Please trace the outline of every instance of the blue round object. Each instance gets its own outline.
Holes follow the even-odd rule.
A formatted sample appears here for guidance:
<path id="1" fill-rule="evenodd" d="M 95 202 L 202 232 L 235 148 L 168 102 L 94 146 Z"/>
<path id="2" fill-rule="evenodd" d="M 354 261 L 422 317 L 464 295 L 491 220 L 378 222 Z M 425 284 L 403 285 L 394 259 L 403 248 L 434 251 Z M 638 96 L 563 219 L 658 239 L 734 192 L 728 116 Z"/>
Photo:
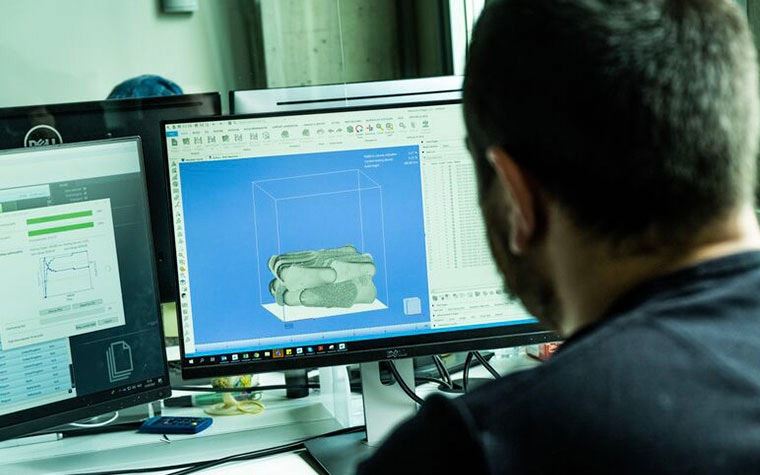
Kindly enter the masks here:
<path id="1" fill-rule="evenodd" d="M 106 99 L 116 99 L 142 97 L 176 95 L 183 94 L 182 88 L 172 81 L 157 75 L 141 75 L 126 80 L 114 87 Z"/>

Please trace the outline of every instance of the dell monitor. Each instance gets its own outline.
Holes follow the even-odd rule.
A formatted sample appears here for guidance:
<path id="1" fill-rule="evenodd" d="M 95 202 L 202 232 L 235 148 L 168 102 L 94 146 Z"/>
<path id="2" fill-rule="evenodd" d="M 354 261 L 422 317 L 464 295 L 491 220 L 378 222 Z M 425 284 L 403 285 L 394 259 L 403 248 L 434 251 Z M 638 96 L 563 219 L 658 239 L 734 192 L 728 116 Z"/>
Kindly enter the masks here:
<path id="1" fill-rule="evenodd" d="M 0 327 L 0 440 L 52 430 L 73 422 L 110 413 L 131 407 L 168 397 L 171 393 L 164 345 L 144 170 L 139 137 L 126 138 L 0 151 Z"/>
<path id="2" fill-rule="evenodd" d="M 173 252 L 167 200 L 166 181 L 161 156 L 160 120 L 207 115 L 217 115 L 221 113 L 221 100 L 218 92 L 193 94 L 41 105 L 14 107 L 0 109 L 0 149 L 37 146 L 130 136 L 141 136 L 151 211 L 151 226 L 153 230 L 161 301 L 167 303 L 176 301 Z"/>
<path id="3" fill-rule="evenodd" d="M 533 344 L 558 340 L 504 292 L 502 279 L 492 259 L 478 203 L 474 166 L 466 146 L 460 99 L 412 104 L 403 103 L 334 109 L 318 109 L 165 121 L 163 125 L 176 251 L 181 365 L 184 377 L 207 377 L 360 363 L 368 441 L 380 440 L 372 434 L 377 423 L 396 422 L 386 414 L 372 416 L 373 394 L 365 375 L 378 374 L 377 361 L 395 360 L 403 364 L 416 356 Z"/>

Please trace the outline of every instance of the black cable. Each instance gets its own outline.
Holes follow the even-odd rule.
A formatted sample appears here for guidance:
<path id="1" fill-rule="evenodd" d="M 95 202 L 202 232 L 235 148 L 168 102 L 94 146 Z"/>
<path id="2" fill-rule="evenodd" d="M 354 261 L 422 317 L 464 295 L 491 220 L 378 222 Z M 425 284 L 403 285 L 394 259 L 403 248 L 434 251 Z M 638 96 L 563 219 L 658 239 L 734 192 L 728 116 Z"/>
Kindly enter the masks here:
<path id="1" fill-rule="evenodd" d="M 388 360 L 387 363 L 392 374 L 394 378 L 399 385 L 406 394 L 413 400 L 418 404 L 421 404 L 425 401 L 421 398 L 408 386 L 399 373 L 395 365 L 395 362 L 391 360 Z"/>
<path id="2" fill-rule="evenodd" d="M 147 467 L 132 469 L 114 470 L 110 471 L 92 472 L 81 472 L 75 473 L 72 475 L 123 475 L 135 473 L 150 473 L 159 471 L 181 469 L 186 468 L 193 463 L 185 463 L 183 464 L 178 464 L 160 467 Z"/>
<path id="3" fill-rule="evenodd" d="M 299 441 L 259 450 L 232 455 L 213 460 L 191 463 L 178 464 L 169 466 L 138 468 L 108 471 L 94 472 L 83 472 L 75 475 L 124 475 L 134 473 L 149 473 L 153 472 L 180 469 L 176 472 L 171 472 L 165 475 L 185 475 L 215 466 L 230 462 L 248 460 L 274 455 L 281 453 L 290 452 L 305 448 L 305 442 L 315 439 L 325 437 L 337 436 L 345 434 L 354 433 L 366 430 L 366 426 L 360 425 L 340 429 L 326 433 L 306 438 Z"/>
<path id="4" fill-rule="evenodd" d="M 439 386 L 442 386 L 448 388 L 452 387 L 448 382 L 441 379 L 425 376 L 415 376 L 415 385 L 417 386 L 421 384 L 428 383 L 434 383 Z"/>
<path id="5" fill-rule="evenodd" d="M 440 375 L 445 382 L 444 386 L 450 389 L 454 389 L 454 384 L 451 376 L 448 370 L 442 360 L 440 355 L 433 355 L 433 361 Z"/>
<path id="6" fill-rule="evenodd" d="M 462 380 L 462 384 L 463 392 L 467 393 L 468 386 L 469 370 L 472 363 L 473 356 L 473 352 L 468 352 L 464 363 Z"/>
<path id="7" fill-rule="evenodd" d="M 475 357 L 481 364 L 484 367 L 497 379 L 501 376 L 493 367 L 485 357 L 478 351 L 472 351 Z"/>

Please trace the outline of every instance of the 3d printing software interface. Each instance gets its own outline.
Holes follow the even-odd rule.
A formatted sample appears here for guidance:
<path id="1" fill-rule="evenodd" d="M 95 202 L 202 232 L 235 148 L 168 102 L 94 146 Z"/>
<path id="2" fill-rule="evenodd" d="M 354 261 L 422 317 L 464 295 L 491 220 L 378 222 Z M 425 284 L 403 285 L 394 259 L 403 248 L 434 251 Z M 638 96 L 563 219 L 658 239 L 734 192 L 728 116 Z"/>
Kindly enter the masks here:
<path id="1" fill-rule="evenodd" d="M 467 149 L 460 102 L 258 117 L 241 116 L 166 125 L 166 142 L 180 297 L 179 311 L 186 356 L 218 354 L 224 350 L 270 356 L 269 350 L 289 346 L 314 352 L 323 343 L 340 342 L 340 350 L 360 340 L 499 325 L 536 322 L 518 303 L 508 299 L 489 250 L 478 205 L 474 165 Z"/>

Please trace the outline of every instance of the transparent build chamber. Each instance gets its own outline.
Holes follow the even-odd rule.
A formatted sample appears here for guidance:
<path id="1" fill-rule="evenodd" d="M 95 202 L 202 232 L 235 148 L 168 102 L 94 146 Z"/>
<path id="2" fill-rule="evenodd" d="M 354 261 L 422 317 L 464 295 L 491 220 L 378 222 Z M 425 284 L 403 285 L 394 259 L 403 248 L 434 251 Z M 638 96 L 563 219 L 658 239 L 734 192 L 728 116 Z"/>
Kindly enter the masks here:
<path id="1" fill-rule="evenodd" d="M 260 305 L 284 322 L 358 313 L 387 308 L 388 292 L 383 214 L 382 187 L 360 170 L 352 169 L 322 173 L 313 173 L 252 182 Z"/>

